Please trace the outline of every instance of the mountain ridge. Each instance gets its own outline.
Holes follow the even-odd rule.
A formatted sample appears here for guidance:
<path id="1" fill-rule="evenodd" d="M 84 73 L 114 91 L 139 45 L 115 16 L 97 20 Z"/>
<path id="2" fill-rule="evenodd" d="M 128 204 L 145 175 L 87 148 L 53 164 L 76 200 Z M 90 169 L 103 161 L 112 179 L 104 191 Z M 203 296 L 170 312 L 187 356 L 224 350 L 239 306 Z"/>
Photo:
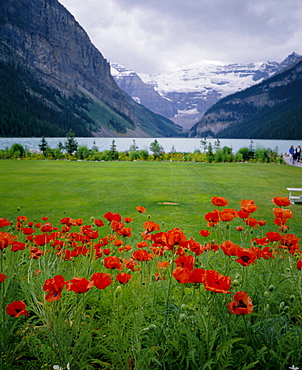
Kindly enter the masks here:
<path id="1" fill-rule="evenodd" d="M 201 120 L 193 126 L 190 132 L 190 137 L 216 137 L 225 138 L 284 139 L 297 139 L 302 138 L 302 56 L 295 63 L 276 73 L 259 83 L 222 99 L 209 109 Z"/>
<path id="2" fill-rule="evenodd" d="M 150 86 L 164 99 L 169 107 L 166 111 L 162 108 L 161 113 L 173 120 L 174 123 L 183 127 L 184 131 L 188 131 L 196 123 L 200 120 L 207 110 L 211 108 L 218 100 L 226 96 L 254 85 L 292 64 L 300 56 L 294 52 L 289 55 L 281 62 L 241 63 L 235 63 L 224 65 L 220 63 L 214 63 L 202 61 L 189 68 L 184 68 L 169 72 L 150 75 L 142 74 L 137 74 L 133 71 L 124 67 L 115 68 L 115 63 L 111 63 L 111 70 L 114 77 L 119 86 L 126 91 L 130 96 L 140 99 L 140 94 L 144 95 L 144 105 L 152 110 L 152 106 L 149 105 L 147 95 L 150 90 Z M 146 90 L 142 93 L 143 88 L 140 82 L 140 90 L 130 89 L 132 77 L 139 78 L 146 85 Z M 176 112 L 172 117 L 171 112 Z"/>
<path id="3" fill-rule="evenodd" d="M 12 0 L 8 2 L 0 1 L 0 59 L 11 72 L 12 78 L 17 78 L 16 84 L 25 91 L 26 99 L 22 101 L 21 95 L 15 105 L 15 112 L 8 102 L 14 100 L 13 94 L 2 86 L 3 93 L 10 95 L 9 99 L 3 96 L 1 104 L 5 129 L 4 135 L 9 135 L 11 131 L 10 122 L 14 117 L 18 117 L 17 125 L 23 116 L 31 129 L 27 132 L 29 136 L 41 134 L 42 126 L 48 124 L 56 125 L 49 112 L 43 112 L 41 105 L 39 113 L 33 110 L 34 103 L 28 106 L 28 101 L 34 99 L 56 113 L 61 112 L 80 121 L 77 126 L 80 130 L 81 121 L 86 130 L 86 135 L 97 136 L 151 136 L 144 129 L 147 125 L 146 121 L 150 120 L 153 131 L 152 135 L 158 136 L 169 135 L 178 135 L 179 128 L 170 121 L 147 110 L 142 114 L 142 108 L 130 103 L 127 94 L 119 88 L 110 73 L 110 65 L 100 52 L 91 42 L 86 32 L 64 6 L 56 0 Z M 33 83 L 25 77 L 29 72 Z M 39 129 L 34 130 L 33 120 Z M 38 121 L 42 115 L 43 125 Z M 27 85 L 22 86 L 22 82 L 27 81 Z M 84 99 L 80 105 L 78 99 Z M 27 129 L 24 124 L 22 132 Z M 83 119 L 83 115 L 87 115 L 87 119 Z M 53 96 L 49 96 L 50 89 Z M 22 113 L 22 103 L 24 107 Z"/>

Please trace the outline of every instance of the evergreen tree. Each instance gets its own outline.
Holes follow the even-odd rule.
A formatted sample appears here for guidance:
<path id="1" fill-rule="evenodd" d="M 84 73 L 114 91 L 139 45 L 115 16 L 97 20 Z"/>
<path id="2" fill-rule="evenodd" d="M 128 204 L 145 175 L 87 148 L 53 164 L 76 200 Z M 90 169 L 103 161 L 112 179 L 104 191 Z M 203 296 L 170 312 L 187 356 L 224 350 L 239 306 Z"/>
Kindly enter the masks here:
<path id="1" fill-rule="evenodd" d="M 45 155 L 46 150 L 48 146 L 48 144 L 44 136 L 43 136 L 41 140 L 41 143 L 39 145 L 40 150 L 42 151 L 43 155 Z"/>
<path id="2" fill-rule="evenodd" d="M 110 158 L 110 160 L 114 160 L 118 159 L 118 153 L 116 149 L 116 147 L 115 140 L 112 140 L 112 144 L 111 145 L 109 154 Z"/>
<path id="3" fill-rule="evenodd" d="M 67 141 L 66 141 L 64 146 L 68 154 L 72 155 L 73 153 L 77 151 L 78 144 L 74 137 L 75 136 L 72 130 L 70 129 L 67 135 Z"/>

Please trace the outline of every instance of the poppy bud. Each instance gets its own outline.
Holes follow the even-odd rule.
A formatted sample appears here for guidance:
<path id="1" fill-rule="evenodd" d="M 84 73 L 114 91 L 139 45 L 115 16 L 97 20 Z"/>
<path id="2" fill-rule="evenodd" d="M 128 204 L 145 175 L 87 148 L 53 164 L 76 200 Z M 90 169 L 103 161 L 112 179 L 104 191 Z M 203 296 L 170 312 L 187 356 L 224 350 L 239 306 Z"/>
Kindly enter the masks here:
<path id="1" fill-rule="evenodd" d="M 122 287 L 120 286 L 118 286 L 115 291 L 115 296 L 117 297 L 121 294 L 122 290 Z"/>
<path id="2" fill-rule="evenodd" d="M 233 280 L 232 285 L 236 287 L 237 286 L 239 285 L 239 281 L 237 280 Z"/>
<path id="3" fill-rule="evenodd" d="M 269 310 L 270 306 L 268 303 L 265 308 L 265 310 Z"/>
<path id="4" fill-rule="evenodd" d="M 183 313 L 179 315 L 179 320 L 182 322 L 186 321 L 187 317 L 186 314 Z"/>
<path id="5" fill-rule="evenodd" d="M 294 302 L 295 300 L 295 295 L 291 295 L 289 298 L 291 302 Z"/>
<path id="6" fill-rule="evenodd" d="M 155 324 L 151 324 L 148 326 L 148 330 L 151 331 L 155 331 L 156 329 L 156 325 Z"/>
<path id="7" fill-rule="evenodd" d="M 183 311 L 187 309 L 187 308 L 186 304 L 182 304 L 181 306 L 181 310 L 183 310 Z"/>
<path id="8" fill-rule="evenodd" d="M 272 290 L 273 292 L 275 288 L 274 285 L 270 285 L 268 288 L 268 290 L 272 292 Z"/>
<path id="9" fill-rule="evenodd" d="M 285 306 L 283 310 L 283 312 L 288 312 L 289 310 L 289 306 Z"/>
<path id="10" fill-rule="evenodd" d="M 19 207 L 17 207 L 17 211 L 20 212 L 21 208 Z"/>
<path id="11" fill-rule="evenodd" d="M 282 310 L 284 308 L 285 304 L 285 303 L 286 302 L 282 301 L 279 306 L 280 310 Z"/>
<path id="12" fill-rule="evenodd" d="M 265 298 L 268 298 L 270 295 L 271 294 L 267 291 L 266 290 L 263 294 Z"/>

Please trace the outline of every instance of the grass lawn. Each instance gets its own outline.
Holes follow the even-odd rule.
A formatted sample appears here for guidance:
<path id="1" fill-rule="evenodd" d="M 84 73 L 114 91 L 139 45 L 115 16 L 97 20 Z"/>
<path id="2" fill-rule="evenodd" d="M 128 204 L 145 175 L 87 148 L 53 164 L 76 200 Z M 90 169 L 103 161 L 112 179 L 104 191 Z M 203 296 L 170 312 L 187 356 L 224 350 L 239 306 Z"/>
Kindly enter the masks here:
<path id="1" fill-rule="evenodd" d="M 56 226 L 60 218 L 67 216 L 74 218 L 82 218 L 87 224 L 91 217 L 100 218 L 108 211 L 119 213 L 123 216 L 139 218 L 144 221 L 149 214 L 151 219 L 160 224 L 164 221 L 163 232 L 177 226 L 190 236 L 200 239 L 199 230 L 206 227 L 204 214 L 215 209 L 210 200 L 214 196 L 224 196 L 229 202 L 228 208 L 240 209 L 239 202 L 243 199 L 253 199 L 259 208 L 253 215 L 258 219 L 266 219 L 269 228 L 276 230 L 272 223 L 274 218 L 271 199 L 276 196 L 288 196 L 287 187 L 302 187 L 302 169 L 292 166 L 269 164 L 231 163 L 213 164 L 162 162 L 89 162 L 1 160 L 0 194 L 1 216 L 13 220 L 20 214 L 28 216 L 32 220 L 38 220 L 47 215 Z M 290 205 L 294 217 L 288 223 L 291 232 L 301 237 L 302 205 Z M 139 205 L 145 207 L 148 212 L 142 216 L 138 214 L 135 207 Z M 159 204 L 164 202 L 176 203 L 178 204 Z M 21 211 L 17 212 L 19 206 Z"/>

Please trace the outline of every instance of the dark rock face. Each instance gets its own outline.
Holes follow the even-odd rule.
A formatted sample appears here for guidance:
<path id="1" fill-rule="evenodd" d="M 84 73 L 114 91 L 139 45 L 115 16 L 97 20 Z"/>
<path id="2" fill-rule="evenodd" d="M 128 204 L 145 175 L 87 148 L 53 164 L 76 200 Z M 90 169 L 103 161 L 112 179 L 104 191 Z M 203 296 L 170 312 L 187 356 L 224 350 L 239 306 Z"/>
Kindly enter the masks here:
<path id="1" fill-rule="evenodd" d="M 6 1 L 0 0 L 0 35 L 1 53 L 0 58 L 4 60 L 10 57 L 17 59 L 25 66 L 31 69 L 37 78 L 67 95 L 81 91 L 94 96 L 136 122 L 136 118 L 129 108 L 121 91 L 110 74 L 110 67 L 107 61 L 91 42 L 87 34 L 70 13 L 56 0 L 12 0 Z"/>
<path id="2" fill-rule="evenodd" d="M 156 113 L 164 116 L 168 118 L 172 118 L 176 115 L 178 111 L 174 104 L 170 101 L 162 96 L 156 91 L 152 85 L 145 84 L 139 76 L 133 71 L 131 71 L 124 67 L 116 63 L 111 63 L 111 66 L 113 73 L 114 78 L 119 87 L 126 92 L 138 103 L 143 105 L 152 111 Z"/>

